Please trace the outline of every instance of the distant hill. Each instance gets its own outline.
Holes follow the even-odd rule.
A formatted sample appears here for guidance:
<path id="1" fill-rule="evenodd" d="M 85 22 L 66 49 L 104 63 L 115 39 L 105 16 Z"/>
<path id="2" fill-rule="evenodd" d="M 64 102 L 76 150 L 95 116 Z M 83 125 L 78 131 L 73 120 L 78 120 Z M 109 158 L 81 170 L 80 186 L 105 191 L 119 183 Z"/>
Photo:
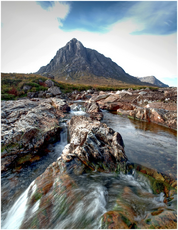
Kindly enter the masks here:
<path id="1" fill-rule="evenodd" d="M 169 87 L 169 85 L 167 85 L 160 81 L 154 76 L 149 76 L 145 77 L 142 77 L 138 78 L 139 80 L 146 83 L 150 83 L 159 87 Z"/>
<path id="2" fill-rule="evenodd" d="M 83 46 L 81 42 L 74 38 L 67 43 L 64 47 L 59 49 L 54 57 L 47 66 L 43 66 L 35 73 L 43 75 L 49 74 L 54 75 L 56 80 L 73 83 L 88 84 L 93 85 L 91 84 L 110 85 L 128 84 L 139 85 L 146 85 L 135 77 L 128 74 L 119 66 L 110 59 L 101 54 L 95 50 L 90 49 Z"/>

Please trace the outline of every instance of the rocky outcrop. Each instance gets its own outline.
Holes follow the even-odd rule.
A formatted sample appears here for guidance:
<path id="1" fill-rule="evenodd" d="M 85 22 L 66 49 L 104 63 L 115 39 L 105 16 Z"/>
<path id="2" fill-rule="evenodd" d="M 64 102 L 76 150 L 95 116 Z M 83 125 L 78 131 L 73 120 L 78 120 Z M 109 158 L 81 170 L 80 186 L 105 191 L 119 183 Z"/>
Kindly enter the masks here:
<path id="1" fill-rule="evenodd" d="M 129 116 L 135 119 L 151 122 L 159 124 L 173 129 L 177 129 L 177 111 L 168 111 L 163 109 L 149 108 L 145 108 L 137 107 L 137 108 L 131 111 L 127 111 L 129 112 Z M 122 111 L 120 110 L 117 111 L 122 114 Z M 128 113 L 127 114 L 128 116 Z"/>
<path id="2" fill-rule="evenodd" d="M 24 158 L 24 162 L 29 161 L 33 161 L 33 156 L 35 160 L 35 155 L 38 151 L 40 147 L 47 143 L 54 138 L 58 134 L 59 136 L 59 118 L 64 117 L 64 113 L 70 109 L 67 105 L 65 101 L 57 98 L 53 98 L 51 99 L 27 99 L 15 101 L 2 101 L 1 106 L 1 170 L 5 170 L 9 167 L 14 167 L 19 164 L 16 162 L 21 162 L 20 158 L 23 157 Z M 25 160 L 25 156 L 29 155 Z"/>
<path id="3" fill-rule="evenodd" d="M 172 129 L 177 129 L 177 88 L 168 88 L 153 90 L 147 89 L 136 90 L 134 91 L 130 89 L 128 91 L 124 90 L 115 92 L 108 92 L 106 93 L 100 92 L 99 95 L 93 94 L 89 101 L 90 102 L 97 102 L 100 108 L 111 111 L 117 111 L 118 114 L 125 115 L 135 119 L 138 119 L 144 121 L 151 122 L 168 127 Z"/>
<path id="4" fill-rule="evenodd" d="M 65 148 L 61 157 L 64 162 L 70 162 L 70 170 L 78 172 L 82 172 L 89 169 L 95 171 L 115 171 L 120 170 L 124 172 L 125 170 L 125 164 L 127 160 L 124 150 L 124 146 L 122 138 L 119 133 L 115 132 L 110 128 L 103 124 L 98 121 L 93 121 L 92 119 L 82 116 L 76 116 L 71 119 L 68 124 L 69 128 L 70 143 Z M 81 163 L 76 167 L 76 160 Z"/>

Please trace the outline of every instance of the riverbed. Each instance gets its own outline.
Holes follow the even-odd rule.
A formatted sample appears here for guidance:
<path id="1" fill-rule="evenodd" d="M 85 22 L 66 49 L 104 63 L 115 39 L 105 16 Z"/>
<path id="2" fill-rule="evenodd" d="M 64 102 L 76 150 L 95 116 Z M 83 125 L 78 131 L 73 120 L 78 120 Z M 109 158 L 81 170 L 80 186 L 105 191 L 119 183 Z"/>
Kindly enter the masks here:
<path id="1" fill-rule="evenodd" d="M 125 152 L 130 162 L 140 164 L 153 169 L 156 169 L 160 172 L 168 175 L 174 178 L 177 178 L 177 132 L 155 124 L 137 121 L 129 119 L 120 115 L 110 113 L 106 111 L 103 111 L 104 117 L 102 122 L 106 123 L 110 127 L 121 134 L 124 141 L 125 148 Z M 91 175 L 86 178 L 79 178 L 82 183 L 81 190 L 76 192 L 77 196 L 83 192 L 83 202 L 87 204 L 93 202 L 97 205 L 96 213 L 92 214 L 92 206 L 89 211 L 91 215 L 89 220 L 84 220 L 84 222 L 88 221 L 87 228 L 100 228 L 99 221 L 100 216 L 110 208 L 115 201 L 116 193 L 119 187 L 123 191 L 125 187 L 133 188 L 133 182 L 137 190 L 141 188 L 144 191 L 151 193 L 151 189 L 147 183 L 139 180 L 135 177 L 131 175 L 130 176 L 116 177 L 113 175 L 103 175 L 100 174 L 96 175 Z M 5 220 L 7 225 L 4 225 L 3 221 L 6 217 L 10 209 L 22 194 L 35 179 L 44 172 L 46 168 L 60 156 L 64 147 L 67 143 L 67 128 L 64 121 L 63 124 L 63 130 L 61 133 L 60 140 L 56 143 L 48 146 L 48 154 L 43 157 L 38 161 L 25 167 L 17 172 L 9 171 L 1 175 L 2 216 L 2 226 L 10 227 Z M 79 225 L 79 219 L 75 218 L 73 213 L 73 220 L 69 215 L 68 217 L 71 221 L 71 225 L 69 221 L 61 220 L 56 225 L 51 227 L 69 228 L 72 226 L 74 228 L 85 228 L 86 226 L 82 221 Z M 72 113 L 65 118 L 68 119 L 74 115 L 84 115 L 85 113 L 80 105 L 78 111 L 77 109 L 71 112 Z M 154 205 L 164 205 L 162 195 L 159 195 L 152 200 L 151 203 L 159 202 Z M 88 205 L 82 205 L 77 209 L 79 214 L 84 211 L 83 207 Z M 95 221 L 91 224 L 93 216 L 95 216 Z M 110 182 L 108 185 L 108 178 L 110 178 Z M 88 192 L 92 195 L 87 196 Z M 91 185 L 87 187 L 87 183 Z M 143 219 L 144 217 L 144 213 L 142 213 Z M 138 210 L 142 209 L 140 206 Z M 93 200 L 90 199 L 94 196 Z"/>

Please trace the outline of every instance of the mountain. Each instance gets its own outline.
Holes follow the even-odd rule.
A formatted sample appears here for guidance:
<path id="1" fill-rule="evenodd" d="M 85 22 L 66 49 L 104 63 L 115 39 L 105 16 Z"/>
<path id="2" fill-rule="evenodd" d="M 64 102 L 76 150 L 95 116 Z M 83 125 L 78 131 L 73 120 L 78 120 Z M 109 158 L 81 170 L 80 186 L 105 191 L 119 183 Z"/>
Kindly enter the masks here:
<path id="1" fill-rule="evenodd" d="M 169 87 L 169 85 L 167 85 L 160 81 L 154 76 L 149 76 L 145 77 L 142 77 L 138 78 L 139 80 L 146 83 L 150 83 L 159 87 Z"/>
<path id="2" fill-rule="evenodd" d="M 101 54 L 95 50 L 84 47 L 81 42 L 74 38 L 68 42 L 64 47 L 59 49 L 56 54 L 54 58 L 46 66 L 42 66 L 36 73 L 41 75 L 50 74 L 54 75 L 56 80 L 68 82 L 78 83 L 95 84 L 105 84 L 109 85 L 109 84 L 113 85 L 117 84 L 127 84 L 146 85 L 138 79 L 128 74 L 119 66 L 110 59 Z"/>

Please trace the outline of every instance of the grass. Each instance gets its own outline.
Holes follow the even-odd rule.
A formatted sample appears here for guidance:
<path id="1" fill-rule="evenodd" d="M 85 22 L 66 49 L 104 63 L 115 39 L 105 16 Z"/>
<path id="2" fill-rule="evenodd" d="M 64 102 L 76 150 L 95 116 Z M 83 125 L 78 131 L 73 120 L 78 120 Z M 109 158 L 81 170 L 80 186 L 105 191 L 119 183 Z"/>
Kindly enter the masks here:
<path id="1" fill-rule="evenodd" d="M 1 73 L 1 100 L 17 100 L 15 99 L 26 97 L 28 92 L 35 92 L 44 91 L 48 89 L 46 86 L 45 81 L 49 78 L 36 74 L 27 74 L 7 73 Z M 126 90 L 130 88 L 134 90 L 142 89 L 147 87 L 149 86 L 147 86 L 129 85 L 121 82 L 113 85 L 109 85 L 112 84 L 108 82 L 108 85 L 104 85 L 105 84 L 104 82 L 102 86 L 102 81 L 95 81 L 94 85 L 92 81 L 90 86 L 90 84 L 68 83 L 63 81 L 53 80 L 52 80 L 56 86 L 60 87 L 62 93 L 70 93 L 76 90 L 80 92 L 85 90 L 94 89 L 100 91 L 115 91 L 124 89 Z M 159 88 L 155 87 L 149 87 L 149 88 L 153 90 L 157 90 Z M 26 86 L 30 86 L 28 90 L 24 90 L 23 87 Z"/>

